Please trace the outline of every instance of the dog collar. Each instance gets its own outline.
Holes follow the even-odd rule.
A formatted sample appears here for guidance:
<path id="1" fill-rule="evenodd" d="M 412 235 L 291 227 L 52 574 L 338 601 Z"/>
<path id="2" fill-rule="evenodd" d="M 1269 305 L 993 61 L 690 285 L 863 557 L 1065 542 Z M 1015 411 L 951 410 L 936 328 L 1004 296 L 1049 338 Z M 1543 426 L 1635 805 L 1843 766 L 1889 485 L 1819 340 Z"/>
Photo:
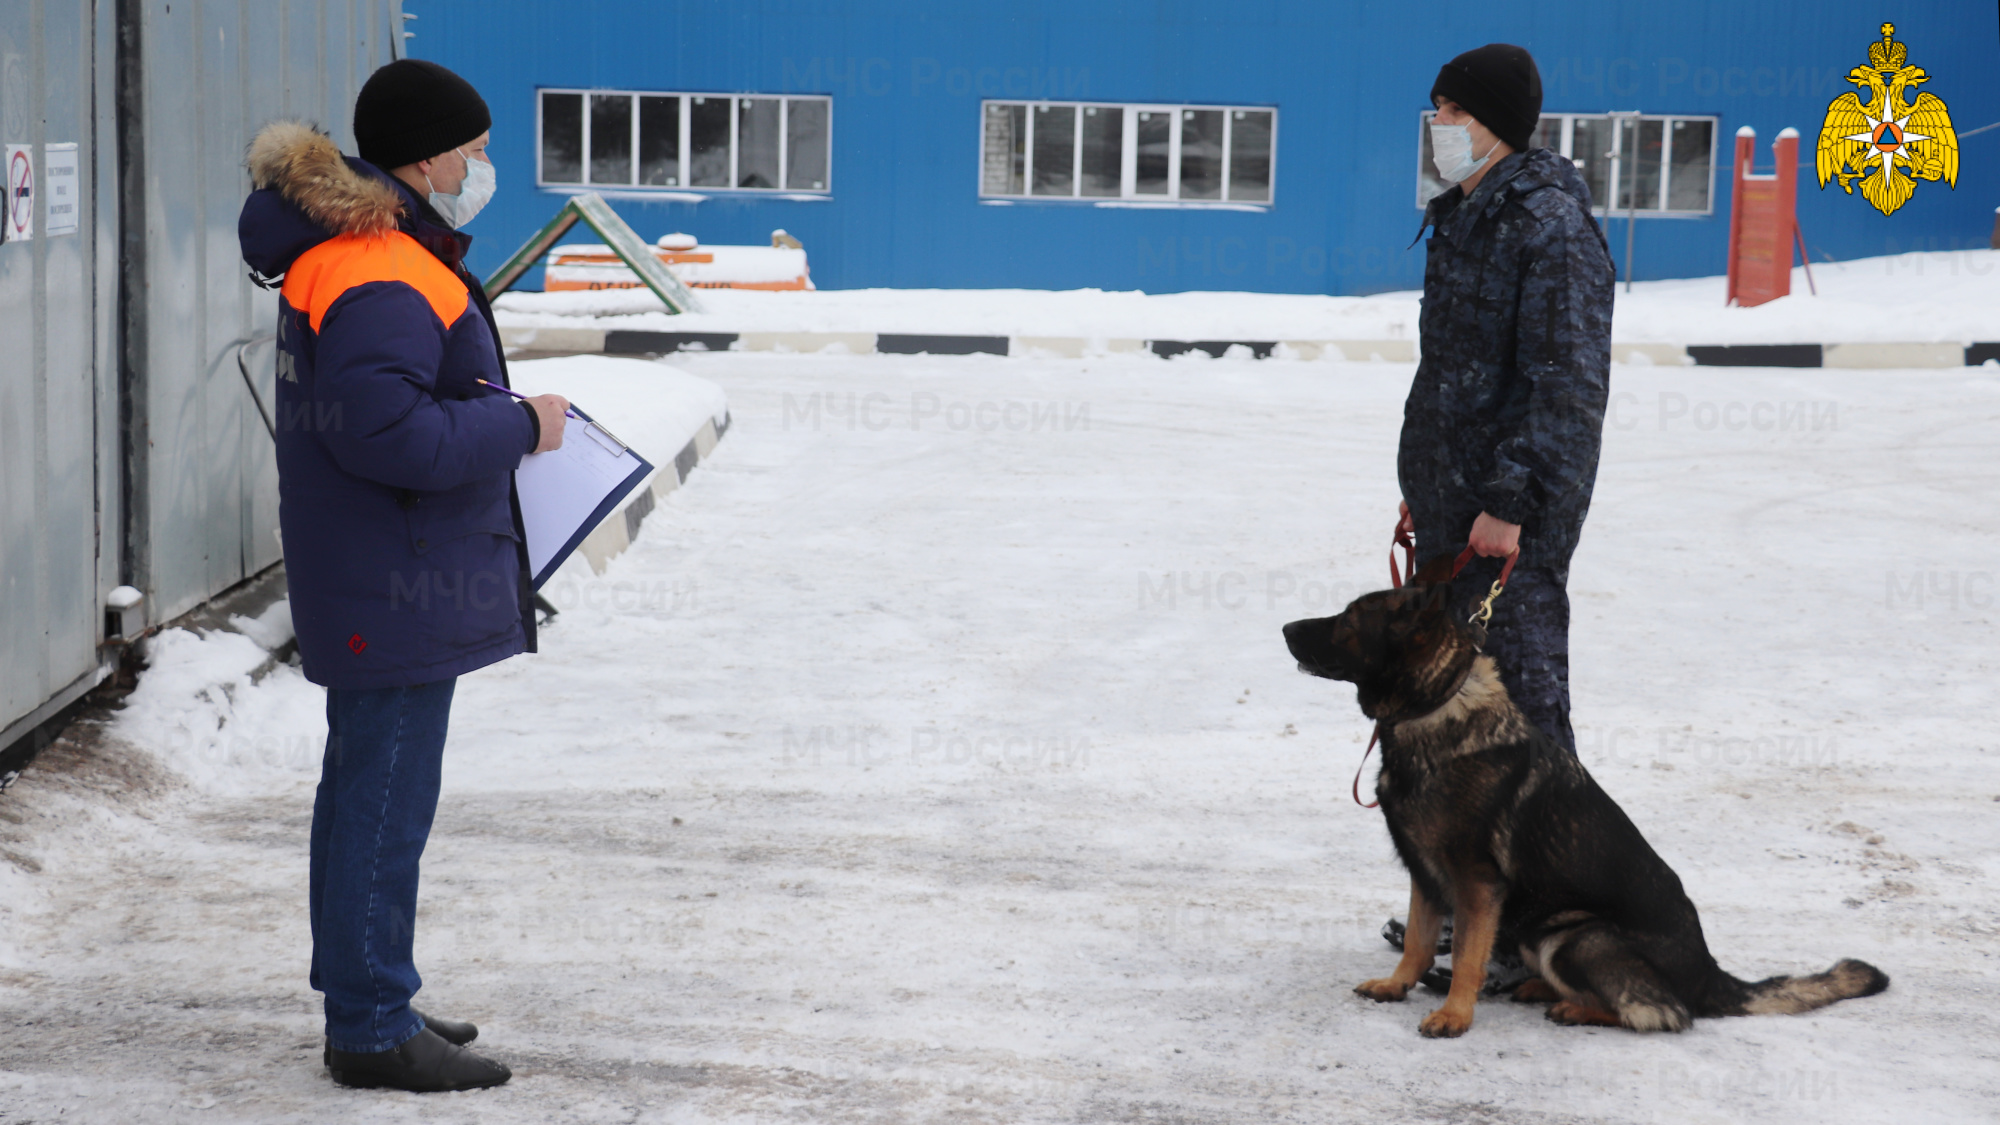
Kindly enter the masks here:
<path id="1" fill-rule="evenodd" d="M 1379 741 L 1384 720 L 1378 720 L 1354 776 L 1351 788 L 1351 794 L 1355 804 L 1367 810 L 1379 807 L 1380 801 L 1365 803 L 1360 799 L 1358 786 L 1368 758 Z M 1438 705 L 1440 709 L 1464 689 L 1476 665 L 1476 661 L 1469 662 L 1457 678 L 1452 689 L 1447 693 L 1445 700 Z"/>

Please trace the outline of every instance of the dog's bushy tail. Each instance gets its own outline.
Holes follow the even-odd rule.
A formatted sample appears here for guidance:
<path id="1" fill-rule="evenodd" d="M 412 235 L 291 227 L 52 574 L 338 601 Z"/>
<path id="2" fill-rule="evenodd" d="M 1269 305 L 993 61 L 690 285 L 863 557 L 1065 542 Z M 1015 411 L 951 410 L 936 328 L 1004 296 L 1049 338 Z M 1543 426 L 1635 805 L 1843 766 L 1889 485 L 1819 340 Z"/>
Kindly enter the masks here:
<path id="1" fill-rule="evenodd" d="M 1876 995 L 1889 987 L 1889 977 L 1871 964 L 1855 959 L 1843 959 L 1823 973 L 1794 976 L 1776 976 L 1757 982 L 1744 982 L 1742 996 L 1732 1015 L 1780 1015 L 1805 1013 L 1846 999 Z"/>

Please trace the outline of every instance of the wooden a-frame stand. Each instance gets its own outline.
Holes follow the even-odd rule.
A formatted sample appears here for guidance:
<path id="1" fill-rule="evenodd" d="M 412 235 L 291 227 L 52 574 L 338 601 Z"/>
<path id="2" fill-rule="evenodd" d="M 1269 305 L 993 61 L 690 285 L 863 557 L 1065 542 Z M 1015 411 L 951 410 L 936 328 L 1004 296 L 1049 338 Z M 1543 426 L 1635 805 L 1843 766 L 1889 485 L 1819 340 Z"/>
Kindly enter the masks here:
<path id="1" fill-rule="evenodd" d="M 665 304 L 670 313 L 678 314 L 704 311 L 693 293 L 655 255 L 597 192 L 587 192 L 571 197 L 550 221 L 534 234 L 500 268 L 482 283 L 489 301 L 507 290 L 543 257 L 581 219 Z"/>

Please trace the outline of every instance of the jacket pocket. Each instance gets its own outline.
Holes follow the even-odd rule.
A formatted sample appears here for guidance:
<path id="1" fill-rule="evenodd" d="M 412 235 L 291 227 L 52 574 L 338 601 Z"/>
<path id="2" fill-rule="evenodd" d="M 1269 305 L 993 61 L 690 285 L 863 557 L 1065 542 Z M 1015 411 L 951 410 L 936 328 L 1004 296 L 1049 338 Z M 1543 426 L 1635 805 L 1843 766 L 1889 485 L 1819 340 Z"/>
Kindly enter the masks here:
<path id="1" fill-rule="evenodd" d="M 482 482 L 475 490 L 459 489 L 443 493 L 419 493 L 405 503 L 406 521 L 411 551 L 420 559 L 446 544 L 471 535 L 491 535 L 513 540 L 519 539 L 512 520 L 509 484 L 493 487 Z"/>
<path id="2" fill-rule="evenodd" d="M 448 492 L 421 494 L 405 510 L 410 547 L 415 563 L 417 595 L 407 607 L 418 617 L 417 634 L 430 659 L 443 659 L 455 653 L 487 647 L 520 628 L 518 536 L 512 522 L 509 485 L 503 480 Z"/>

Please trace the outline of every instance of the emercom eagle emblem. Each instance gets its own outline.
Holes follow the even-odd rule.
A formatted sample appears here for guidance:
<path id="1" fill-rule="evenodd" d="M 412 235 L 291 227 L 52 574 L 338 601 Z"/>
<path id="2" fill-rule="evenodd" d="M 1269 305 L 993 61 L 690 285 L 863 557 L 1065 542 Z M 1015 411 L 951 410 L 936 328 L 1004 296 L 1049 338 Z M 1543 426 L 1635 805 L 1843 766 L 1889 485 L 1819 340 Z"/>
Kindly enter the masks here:
<path id="1" fill-rule="evenodd" d="M 1817 171 L 1822 190 L 1835 178 L 1850 196 L 1859 180 L 1863 197 L 1886 216 L 1893 213 L 1913 196 L 1917 180 L 1943 180 L 1955 190 L 1959 159 L 1958 143 L 1945 104 L 1933 94 L 1920 92 L 1912 103 L 1906 100 L 1908 90 L 1931 79 L 1921 67 L 1906 65 L 1907 45 L 1893 41 L 1894 24 L 1881 24 L 1883 40 L 1868 47 L 1869 66 L 1852 68 L 1845 79 L 1861 89 L 1841 95 L 1829 105 L 1817 146 Z"/>

